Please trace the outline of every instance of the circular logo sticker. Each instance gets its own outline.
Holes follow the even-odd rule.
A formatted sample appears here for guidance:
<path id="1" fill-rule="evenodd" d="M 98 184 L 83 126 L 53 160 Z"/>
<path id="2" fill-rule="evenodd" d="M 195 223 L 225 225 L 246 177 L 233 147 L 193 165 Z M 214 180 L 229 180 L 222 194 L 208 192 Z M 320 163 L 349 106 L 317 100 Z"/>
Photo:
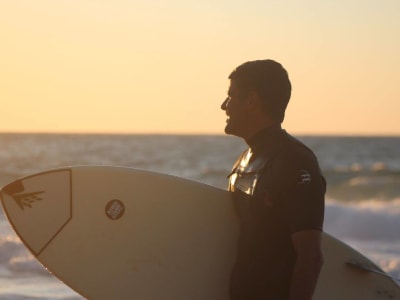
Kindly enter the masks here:
<path id="1" fill-rule="evenodd" d="M 108 202 L 105 208 L 105 212 L 108 218 L 113 219 L 111 220 L 116 220 L 122 217 L 124 213 L 125 209 L 125 207 L 122 201 L 115 199 Z"/>

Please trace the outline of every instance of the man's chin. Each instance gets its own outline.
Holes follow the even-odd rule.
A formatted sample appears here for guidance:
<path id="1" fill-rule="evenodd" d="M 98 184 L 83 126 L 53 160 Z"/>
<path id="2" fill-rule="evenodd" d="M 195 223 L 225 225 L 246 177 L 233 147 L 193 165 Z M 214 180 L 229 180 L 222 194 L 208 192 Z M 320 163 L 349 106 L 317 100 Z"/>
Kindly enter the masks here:
<path id="1" fill-rule="evenodd" d="M 235 135 L 235 136 L 237 135 L 236 132 L 232 126 L 230 126 L 229 122 L 225 127 L 224 132 L 226 133 L 224 134 L 231 135 Z"/>
<path id="2" fill-rule="evenodd" d="M 232 134 L 231 129 L 229 125 L 230 124 L 227 124 L 224 129 L 225 134 L 229 134 L 228 135 Z"/>

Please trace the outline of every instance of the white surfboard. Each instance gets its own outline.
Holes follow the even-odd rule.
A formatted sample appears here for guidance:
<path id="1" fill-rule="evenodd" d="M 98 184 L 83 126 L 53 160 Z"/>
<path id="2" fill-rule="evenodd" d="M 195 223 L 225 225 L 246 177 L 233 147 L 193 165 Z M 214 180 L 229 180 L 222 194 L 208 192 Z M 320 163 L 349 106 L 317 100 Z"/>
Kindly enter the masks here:
<path id="1" fill-rule="evenodd" d="M 32 175 L 15 181 L 4 187 L 0 192 L 4 210 L 12 226 L 26 246 L 48 270 L 77 292 L 90 299 L 190 300 L 228 300 L 228 281 L 235 257 L 236 242 L 238 234 L 238 221 L 235 215 L 230 193 L 207 185 L 168 175 L 121 167 L 90 167 L 86 166 L 52 170 Z M 400 289 L 396 282 L 368 259 L 348 246 L 324 233 L 323 246 L 325 261 L 314 300 L 400 299 Z"/>

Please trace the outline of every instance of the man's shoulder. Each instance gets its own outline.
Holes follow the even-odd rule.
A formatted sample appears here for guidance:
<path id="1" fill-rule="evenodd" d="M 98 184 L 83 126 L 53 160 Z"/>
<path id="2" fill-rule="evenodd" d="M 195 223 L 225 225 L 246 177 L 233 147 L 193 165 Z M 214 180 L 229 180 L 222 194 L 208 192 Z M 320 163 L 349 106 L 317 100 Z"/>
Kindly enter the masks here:
<path id="1" fill-rule="evenodd" d="M 308 183 L 311 178 L 322 178 L 321 170 L 317 158 L 312 150 L 298 139 L 288 134 L 286 135 L 282 149 L 277 157 L 275 164 L 272 164 L 273 167 L 278 180 L 283 183 L 295 184 L 298 187 L 303 187 L 308 186 L 299 183 Z M 313 182 L 324 182 L 319 180 L 313 180 Z"/>
<path id="2" fill-rule="evenodd" d="M 312 149 L 311 149 L 306 145 L 298 139 L 291 135 L 287 133 L 285 133 L 284 141 L 281 153 L 282 157 L 286 160 L 292 161 L 296 160 L 317 161 L 316 155 L 314 153 Z"/>

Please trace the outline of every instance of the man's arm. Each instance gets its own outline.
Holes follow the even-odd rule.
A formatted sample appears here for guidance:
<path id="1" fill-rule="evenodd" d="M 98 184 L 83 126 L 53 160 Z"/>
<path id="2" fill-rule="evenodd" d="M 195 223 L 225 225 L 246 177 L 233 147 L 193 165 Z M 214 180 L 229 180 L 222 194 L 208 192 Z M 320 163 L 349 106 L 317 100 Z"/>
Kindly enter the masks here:
<path id="1" fill-rule="evenodd" d="M 317 283 L 318 278 L 323 262 L 323 257 L 321 249 L 321 232 L 317 230 L 307 230 L 296 232 L 292 235 L 292 240 L 296 253 L 296 261 L 291 281 L 290 300 L 311 300 Z"/>

